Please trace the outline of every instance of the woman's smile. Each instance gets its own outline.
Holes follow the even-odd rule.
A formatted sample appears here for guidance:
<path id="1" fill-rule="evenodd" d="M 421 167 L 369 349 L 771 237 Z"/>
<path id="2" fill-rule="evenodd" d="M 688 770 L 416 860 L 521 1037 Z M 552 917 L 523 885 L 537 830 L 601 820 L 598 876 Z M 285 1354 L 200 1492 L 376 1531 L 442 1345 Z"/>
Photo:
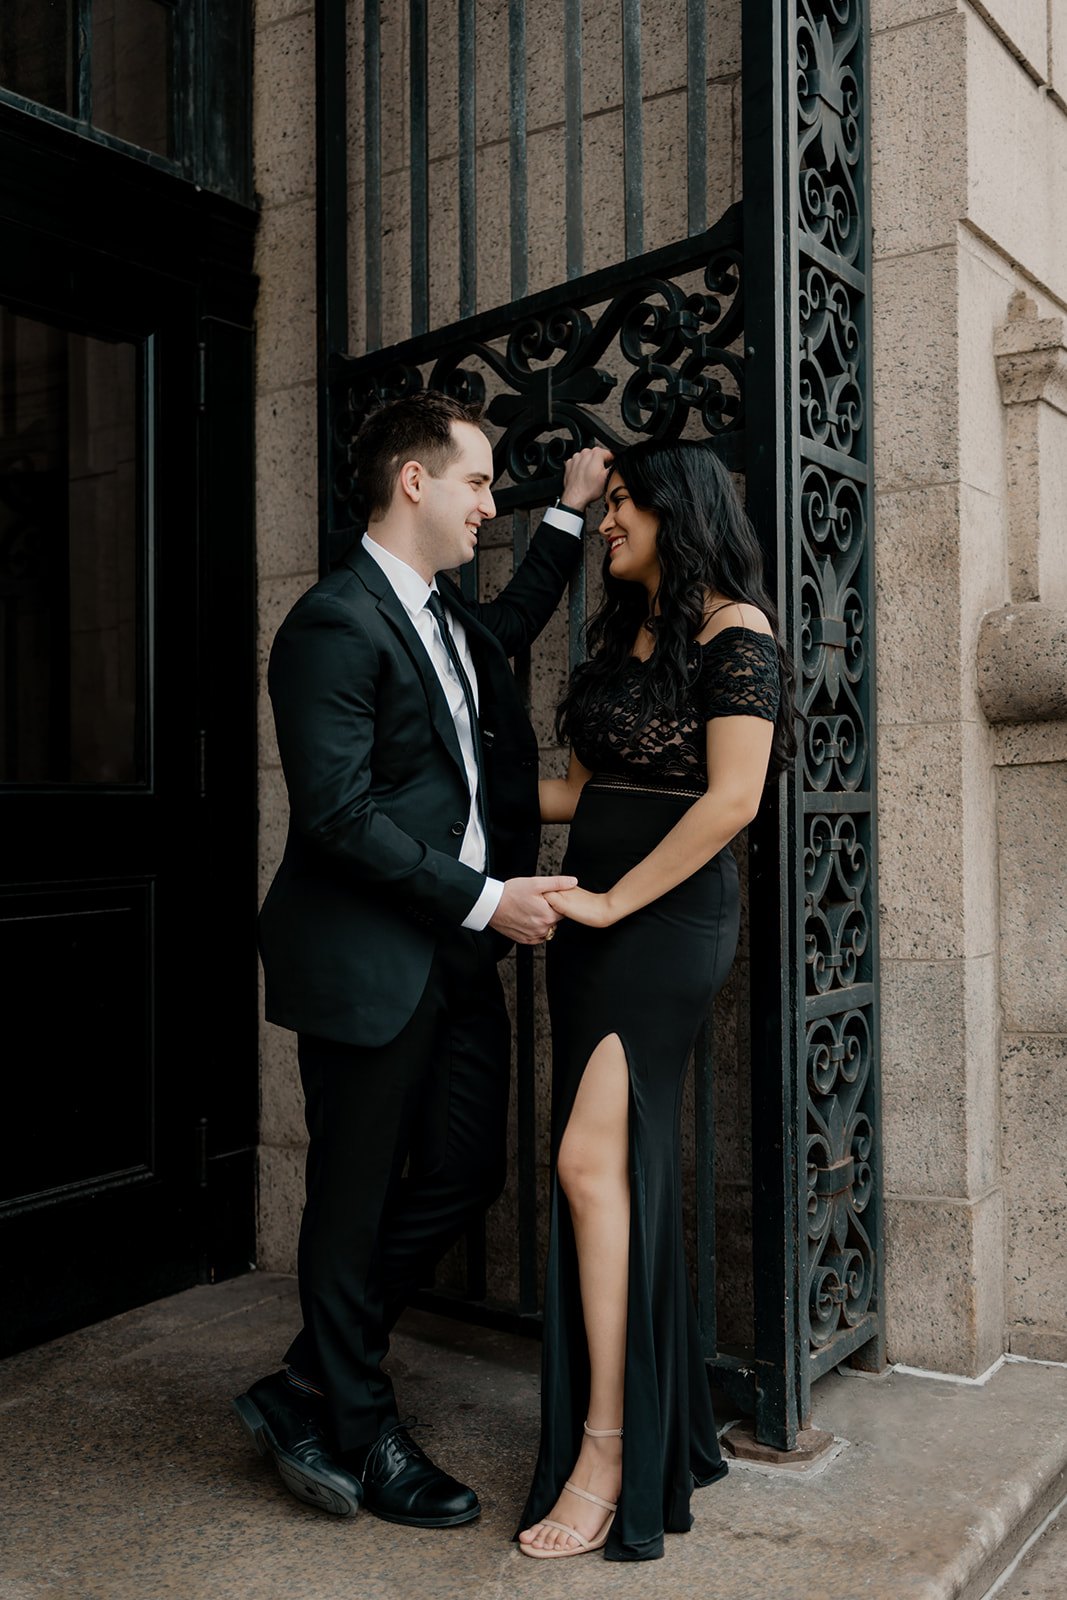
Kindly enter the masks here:
<path id="1" fill-rule="evenodd" d="M 657 548 L 658 517 L 654 512 L 635 504 L 619 474 L 613 472 L 609 480 L 606 493 L 607 513 L 598 530 L 606 541 L 611 573 L 614 577 L 643 584 L 652 595 L 658 591 L 660 583 L 660 567 Z"/>

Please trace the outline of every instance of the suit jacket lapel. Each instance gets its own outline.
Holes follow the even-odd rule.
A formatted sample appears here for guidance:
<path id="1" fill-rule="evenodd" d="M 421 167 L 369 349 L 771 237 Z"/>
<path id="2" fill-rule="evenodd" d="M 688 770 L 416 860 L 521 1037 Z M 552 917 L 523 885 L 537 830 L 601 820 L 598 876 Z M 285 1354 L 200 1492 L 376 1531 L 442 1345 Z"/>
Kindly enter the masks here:
<path id="1" fill-rule="evenodd" d="M 460 770 L 466 784 L 466 772 L 453 718 L 436 672 L 424 646 L 408 615 L 382 570 L 360 543 L 344 558 L 370 592 L 376 597 L 378 609 L 392 627 L 409 655 L 421 678 L 426 694 L 431 721 Z"/>

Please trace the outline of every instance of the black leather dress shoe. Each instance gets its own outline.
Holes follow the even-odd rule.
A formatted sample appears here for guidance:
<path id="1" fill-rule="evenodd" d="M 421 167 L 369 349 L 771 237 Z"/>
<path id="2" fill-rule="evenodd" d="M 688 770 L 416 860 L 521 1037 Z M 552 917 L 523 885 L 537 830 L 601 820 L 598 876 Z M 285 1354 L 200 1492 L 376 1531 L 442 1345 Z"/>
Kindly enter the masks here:
<path id="1" fill-rule="evenodd" d="M 362 1487 L 358 1475 L 346 1469 L 331 1453 L 325 1426 L 324 1408 L 317 1397 L 297 1392 L 282 1371 L 254 1383 L 247 1392 L 232 1400 L 233 1407 L 260 1455 L 272 1454 L 283 1482 L 299 1500 L 340 1517 L 356 1513 L 362 1500 Z"/>
<path id="2" fill-rule="evenodd" d="M 396 1424 L 381 1435 L 368 1454 L 363 1470 L 364 1505 L 384 1520 L 413 1526 L 431 1528 L 457 1526 L 478 1517 L 481 1508 L 474 1491 L 458 1482 L 433 1464 L 400 1423 Z"/>

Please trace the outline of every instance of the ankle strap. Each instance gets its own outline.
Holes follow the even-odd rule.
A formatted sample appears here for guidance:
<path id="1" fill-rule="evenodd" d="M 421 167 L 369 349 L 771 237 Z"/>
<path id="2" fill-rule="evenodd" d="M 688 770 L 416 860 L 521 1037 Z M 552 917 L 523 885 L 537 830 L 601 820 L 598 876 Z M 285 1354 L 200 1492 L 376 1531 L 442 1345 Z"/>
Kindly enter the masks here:
<path id="1" fill-rule="evenodd" d="M 597 1438 L 606 1437 L 623 1437 L 623 1430 L 621 1427 L 616 1429 L 597 1429 L 590 1427 L 587 1422 L 583 1422 L 583 1429 L 586 1435 Z"/>

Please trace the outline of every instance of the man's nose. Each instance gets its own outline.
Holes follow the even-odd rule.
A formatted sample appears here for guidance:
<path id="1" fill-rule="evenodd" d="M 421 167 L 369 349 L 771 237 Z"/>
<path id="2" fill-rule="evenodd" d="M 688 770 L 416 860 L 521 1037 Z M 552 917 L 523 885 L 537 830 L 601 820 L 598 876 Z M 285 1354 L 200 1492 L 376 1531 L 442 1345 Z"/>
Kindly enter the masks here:
<path id="1" fill-rule="evenodd" d="M 486 520 L 495 518 L 496 514 L 496 507 L 491 492 L 487 490 L 484 495 L 480 503 L 480 507 Z"/>

